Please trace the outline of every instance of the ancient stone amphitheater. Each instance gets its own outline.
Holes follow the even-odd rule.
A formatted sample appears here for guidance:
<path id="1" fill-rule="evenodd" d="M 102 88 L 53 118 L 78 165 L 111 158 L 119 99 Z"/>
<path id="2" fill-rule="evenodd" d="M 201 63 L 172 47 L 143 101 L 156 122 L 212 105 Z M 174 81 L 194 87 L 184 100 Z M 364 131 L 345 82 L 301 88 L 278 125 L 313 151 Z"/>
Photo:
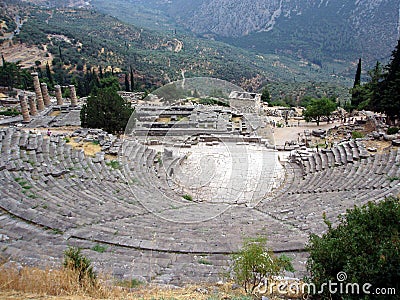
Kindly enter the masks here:
<path id="1" fill-rule="evenodd" d="M 335 147 L 318 152 L 297 155 L 282 163 L 285 176 L 279 187 L 270 192 L 255 205 L 231 203 L 228 208 L 215 204 L 204 204 L 183 199 L 168 180 L 168 172 L 176 161 L 171 161 L 172 166 L 161 166 L 157 151 L 134 140 L 116 141 L 120 147 L 119 164 L 114 164 L 101 154 L 94 157 L 86 156 L 82 150 L 74 149 L 63 136 L 45 136 L 14 128 L 1 128 L 0 133 L 0 206 L 0 253 L 14 260 L 33 265 L 59 265 L 62 260 L 63 252 L 69 246 L 78 246 L 84 249 L 83 253 L 91 259 L 97 270 L 127 279 L 136 278 L 159 283 L 180 284 L 185 282 L 218 280 L 229 264 L 229 255 L 240 248 L 243 238 L 259 234 L 266 235 L 273 250 L 293 257 L 298 276 L 304 273 L 306 253 L 304 249 L 310 233 L 322 233 L 326 228 L 322 218 L 323 213 L 333 221 L 348 208 L 371 201 L 379 201 L 390 195 L 397 196 L 400 191 L 399 181 L 400 173 L 400 149 L 392 148 L 383 153 L 369 154 L 360 142 L 352 140 L 340 143 Z M 106 251 L 102 253 L 92 250 L 95 245 L 105 246 Z M 197 222 L 199 215 L 204 216 L 209 214 L 214 217 Z M 165 201 L 166 194 L 171 203 Z M 185 221 L 179 221 L 185 215 Z"/>

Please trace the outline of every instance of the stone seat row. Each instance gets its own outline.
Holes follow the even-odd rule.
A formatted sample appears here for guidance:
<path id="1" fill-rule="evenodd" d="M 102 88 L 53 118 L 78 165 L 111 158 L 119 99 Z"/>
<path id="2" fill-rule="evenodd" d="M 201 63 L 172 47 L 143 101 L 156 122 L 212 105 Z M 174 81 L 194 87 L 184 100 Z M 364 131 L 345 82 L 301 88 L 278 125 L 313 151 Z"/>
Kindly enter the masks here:
<path id="1" fill-rule="evenodd" d="M 370 156 L 363 145 L 359 142 L 352 141 L 348 141 L 339 144 L 329 149 L 320 149 L 320 151 L 310 153 L 306 153 L 298 151 L 294 154 L 297 159 L 298 163 L 302 165 L 305 174 L 310 173 L 316 172 L 341 165 L 358 161 L 361 159 L 365 159 Z"/>
<path id="2" fill-rule="evenodd" d="M 399 169 L 397 161 L 400 157 L 398 150 L 393 150 L 386 154 L 377 154 L 364 160 L 355 162 L 351 164 L 343 165 L 323 170 L 312 175 L 312 173 L 309 173 L 304 176 L 302 181 L 298 181 L 297 184 L 292 186 L 293 192 L 313 192 L 320 188 L 327 188 L 347 190 L 369 188 L 377 188 L 386 186 L 388 183 L 387 177 L 396 177 Z"/>

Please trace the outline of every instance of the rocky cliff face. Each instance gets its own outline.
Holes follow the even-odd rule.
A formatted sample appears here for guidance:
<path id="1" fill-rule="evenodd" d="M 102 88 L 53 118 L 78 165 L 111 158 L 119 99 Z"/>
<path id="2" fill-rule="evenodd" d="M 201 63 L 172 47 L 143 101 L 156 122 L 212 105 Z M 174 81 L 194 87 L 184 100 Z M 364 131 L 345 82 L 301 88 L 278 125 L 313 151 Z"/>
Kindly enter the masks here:
<path id="1" fill-rule="evenodd" d="M 268 52 L 275 51 L 282 52 L 286 51 L 318 61 L 318 55 L 323 58 L 326 54 L 332 58 L 338 54 L 338 58 L 363 57 L 371 62 L 388 58 L 400 35 L 400 2 L 396 0 L 198 0 L 195 5 L 188 5 L 189 0 L 171 0 L 163 3 L 154 0 L 159 7 L 164 7 L 175 20 L 196 34 L 221 39 L 245 48 L 252 48 L 261 52 L 264 48 Z"/>
<path id="2" fill-rule="evenodd" d="M 347 19 L 357 28 L 364 28 L 363 25 L 373 26 L 377 26 L 393 32 L 399 33 L 399 16 L 400 4 L 398 0 L 276 0 L 198 0 L 195 5 L 186 5 L 192 1 L 178 0 L 172 0 L 164 3 L 169 6 L 169 11 L 179 19 L 183 24 L 194 32 L 199 33 L 212 33 L 222 36 L 236 37 L 259 31 L 268 31 L 273 29 L 279 19 L 290 19 L 296 16 L 307 15 L 311 13 L 322 16 L 321 18 L 334 16 L 340 19 Z M 375 21 L 382 21 L 379 25 Z M 157 1 L 159 5 L 163 2 Z"/>

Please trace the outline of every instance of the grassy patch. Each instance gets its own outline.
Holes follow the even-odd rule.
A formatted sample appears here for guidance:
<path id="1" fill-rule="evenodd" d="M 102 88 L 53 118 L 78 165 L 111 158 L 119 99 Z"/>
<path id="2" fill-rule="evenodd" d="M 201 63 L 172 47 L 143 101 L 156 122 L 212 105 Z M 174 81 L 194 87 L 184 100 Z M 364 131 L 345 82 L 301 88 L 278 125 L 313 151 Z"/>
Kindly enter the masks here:
<path id="1" fill-rule="evenodd" d="M 27 164 L 28 162 L 31 166 L 35 166 L 35 162 L 30 160 L 27 160 Z"/>
<path id="2" fill-rule="evenodd" d="M 362 138 L 364 137 L 364 134 L 358 131 L 353 131 L 352 134 L 351 133 L 353 139 Z"/>
<path id="3" fill-rule="evenodd" d="M 112 168 L 113 169 L 119 169 L 121 168 L 120 164 L 118 160 L 112 160 L 108 162 L 106 162 L 106 165 Z"/>
<path id="4" fill-rule="evenodd" d="M 100 253 L 104 253 L 107 249 L 107 247 L 106 246 L 102 246 L 102 245 L 97 244 L 91 248 L 92 250 L 97 252 Z"/>
<path id="5" fill-rule="evenodd" d="M 130 279 L 132 280 L 127 280 L 119 281 L 117 282 L 117 286 L 120 286 L 126 288 L 136 288 L 144 284 L 145 283 L 137 279 Z"/>
<path id="6" fill-rule="evenodd" d="M 23 191 L 24 193 L 26 190 L 30 190 L 32 187 L 32 186 L 28 184 L 28 183 L 25 179 L 18 177 L 14 179 L 21 187 L 24 191 Z"/>
<path id="7" fill-rule="evenodd" d="M 211 262 L 206 259 L 202 258 L 198 260 L 199 265 L 200 264 L 207 265 L 212 265 L 212 262 Z"/>
<path id="8" fill-rule="evenodd" d="M 52 228 L 50 232 L 53 234 L 55 234 L 62 235 L 63 233 L 63 231 L 59 229 L 55 228 L 53 228 L 53 230 Z"/>
<path id="9" fill-rule="evenodd" d="M 95 156 L 95 154 L 101 152 L 101 146 L 97 144 L 93 144 L 92 142 L 80 142 L 78 143 L 72 139 L 71 139 L 69 143 L 74 149 L 83 150 L 86 156 Z"/>

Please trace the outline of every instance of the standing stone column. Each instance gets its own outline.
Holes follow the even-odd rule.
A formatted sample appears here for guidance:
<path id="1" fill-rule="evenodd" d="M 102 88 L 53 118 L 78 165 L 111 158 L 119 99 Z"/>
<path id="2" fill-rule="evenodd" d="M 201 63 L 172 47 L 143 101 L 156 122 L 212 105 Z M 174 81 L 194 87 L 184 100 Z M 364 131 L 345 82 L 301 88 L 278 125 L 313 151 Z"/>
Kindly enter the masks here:
<path id="1" fill-rule="evenodd" d="M 71 106 L 77 106 L 77 99 L 75 87 L 74 85 L 69 85 L 70 92 L 71 102 Z"/>
<path id="2" fill-rule="evenodd" d="M 46 83 L 41 83 L 41 88 L 44 104 L 47 107 L 51 105 L 49 104 L 51 104 L 49 95 L 47 85 Z"/>
<path id="3" fill-rule="evenodd" d="M 30 113 L 32 116 L 36 116 L 37 114 L 37 110 L 35 100 L 33 97 L 34 96 L 28 96 L 28 98 L 30 109 Z"/>
<path id="4" fill-rule="evenodd" d="M 63 105 L 63 101 L 62 96 L 61 86 L 60 85 L 56 85 L 55 88 L 55 92 L 57 101 L 57 105 Z"/>
<path id="5" fill-rule="evenodd" d="M 29 123 L 31 119 L 30 118 L 28 107 L 26 100 L 26 98 L 24 94 L 19 94 L 19 97 L 21 108 L 23 118 L 23 122 L 25 123 Z"/>
<path id="6" fill-rule="evenodd" d="M 39 80 L 37 71 L 36 72 L 30 74 L 33 76 L 33 80 L 36 97 L 38 109 L 40 111 L 44 110 L 44 104 L 41 89 Z"/>

